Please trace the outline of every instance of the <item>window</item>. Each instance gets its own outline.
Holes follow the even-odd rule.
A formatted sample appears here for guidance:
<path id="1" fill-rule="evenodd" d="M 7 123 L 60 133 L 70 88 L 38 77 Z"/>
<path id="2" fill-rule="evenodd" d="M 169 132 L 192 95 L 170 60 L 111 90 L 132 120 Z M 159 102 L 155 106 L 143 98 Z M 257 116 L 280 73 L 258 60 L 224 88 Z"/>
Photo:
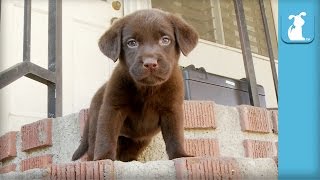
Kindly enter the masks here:
<path id="1" fill-rule="evenodd" d="M 233 1 L 234 0 L 152 0 L 152 7 L 162 9 L 173 13 L 183 18 L 189 23 L 198 31 L 200 38 L 209 41 L 240 49 L 241 47 Z M 264 30 L 260 9 L 259 2 L 258 0 L 243 0 L 243 4 L 244 8 L 247 26 L 250 43 L 252 52 L 264 56 L 268 56 L 268 52 Z M 277 49 L 277 41 L 270 1 L 265 0 L 264 2 L 267 19 L 275 58 L 277 59 L 278 54 Z"/>

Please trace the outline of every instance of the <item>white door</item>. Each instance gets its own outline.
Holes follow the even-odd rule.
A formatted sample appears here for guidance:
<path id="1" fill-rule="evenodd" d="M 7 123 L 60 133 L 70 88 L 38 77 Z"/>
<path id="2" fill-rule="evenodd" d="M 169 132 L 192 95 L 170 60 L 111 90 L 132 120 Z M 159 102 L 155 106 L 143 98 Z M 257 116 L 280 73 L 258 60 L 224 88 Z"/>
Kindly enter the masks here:
<path id="1" fill-rule="evenodd" d="M 118 11 L 113 8 L 111 0 L 63 0 L 63 30 L 62 34 L 63 44 L 62 48 L 63 54 L 63 115 L 78 112 L 80 109 L 89 107 L 90 101 L 95 92 L 109 77 L 114 65 L 114 63 L 102 54 L 99 49 L 97 43 L 99 38 L 104 31 L 110 26 L 112 18 L 123 16 L 123 4 L 121 0 L 118 1 Z M 19 130 L 21 125 L 45 118 L 47 113 L 47 87 L 43 85 L 26 78 L 22 78 L 0 90 L 0 136 L 8 131 Z M 23 24 L 23 0 L 2 0 L 1 10 L 0 48 L 1 46 L 0 61 L 0 71 L 12 66 L 17 63 L 22 62 Z M 47 62 L 48 0 L 32 0 L 31 49 L 31 61 L 47 69 Z"/>
<path id="2" fill-rule="evenodd" d="M 97 44 L 98 40 L 103 32 L 110 26 L 112 17 L 113 18 L 121 17 L 123 15 L 122 2 L 118 1 L 122 7 L 118 10 L 113 9 L 112 5 L 112 1 L 92 0 L 84 0 L 80 1 L 64 1 L 63 7 L 64 21 L 63 25 L 64 29 L 63 34 L 63 80 L 64 81 L 63 85 L 64 93 L 63 98 L 64 114 L 68 114 L 76 112 L 83 108 L 88 108 L 92 97 L 97 89 L 108 79 L 114 66 L 114 62 L 103 55 L 100 51 Z"/>

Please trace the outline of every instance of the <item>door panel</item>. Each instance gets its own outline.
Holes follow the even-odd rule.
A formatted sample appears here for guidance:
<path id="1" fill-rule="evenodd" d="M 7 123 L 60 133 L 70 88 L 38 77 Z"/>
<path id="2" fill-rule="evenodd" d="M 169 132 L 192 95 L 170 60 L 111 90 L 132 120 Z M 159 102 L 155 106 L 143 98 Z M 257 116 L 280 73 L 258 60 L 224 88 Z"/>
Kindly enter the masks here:
<path id="1" fill-rule="evenodd" d="M 63 73 L 64 71 L 64 89 L 66 89 L 64 96 L 64 114 L 67 114 L 81 110 L 80 109 L 89 107 L 91 99 L 95 92 L 110 76 L 115 65 L 113 61 L 104 56 L 100 51 L 97 44 L 100 37 L 110 25 L 113 17 L 122 17 L 122 9 L 117 11 L 112 8 L 111 1 L 105 1 L 97 0 L 93 1 L 85 0 L 75 3 L 72 1 L 65 2 L 63 12 L 65 21 L 63 25 L 65 29 L 63 36 L 63 43 L 65 48 L 63 48 L 64 66 Z"/>

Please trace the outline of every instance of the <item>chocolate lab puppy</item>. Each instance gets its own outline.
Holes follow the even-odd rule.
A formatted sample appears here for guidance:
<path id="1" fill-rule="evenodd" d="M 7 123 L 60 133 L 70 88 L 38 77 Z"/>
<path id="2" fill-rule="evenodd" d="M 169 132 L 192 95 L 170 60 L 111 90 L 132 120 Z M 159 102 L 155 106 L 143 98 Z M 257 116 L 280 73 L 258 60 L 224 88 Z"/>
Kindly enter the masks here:
<path id="1" fill-rule="evenodd" d="M 195 47 L 198 41 L 198 36 L 194 29 L 177 16 L 158 10 L 153 9 L 151 10 L 143 10 L 135 12 L 116 21 L 109 30 L 105 32 L 99 41 L 99 45 L 101 52 L 114 61 L 119 59 L 119 63 L 115 68 L 113 73 L 108 83 L 103 85 L 97 92 L 92 100 L 89 111 L 89 119 L 84 128 L 84 134 L 80 145 L 73 155 L 72 160 L 78 160 L 86 151 L 88 154 L 88 160 L 97 160 L 106 159 L 126 161 L 136 160 L 138 156 L 150 142 L 153 136 L 161 130 L 166 145 L 166 149 L 169 159 L 190 156 L 184 151 L 183 106 L 183 101 L 184 95 L 182 74 L 179 68 L 178 62 L 181 51 L 185 56 Z"/>

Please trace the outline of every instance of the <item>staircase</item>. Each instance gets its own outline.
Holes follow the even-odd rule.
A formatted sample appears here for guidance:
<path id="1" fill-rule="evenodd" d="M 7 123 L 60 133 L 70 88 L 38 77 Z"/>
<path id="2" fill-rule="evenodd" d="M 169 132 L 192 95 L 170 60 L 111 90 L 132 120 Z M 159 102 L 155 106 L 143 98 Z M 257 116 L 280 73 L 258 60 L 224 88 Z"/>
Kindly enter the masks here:
<path id="1" fill-rule="evenodd" d="M 184 101 L 185 133 L 185 148 L 188 153 L 197 156 L 190 158 L 183 158 L 168 160 L 165 150 L 165 145 L 160 133 L 155 137 L 149 147 L 139 156 L 139 161 L 125 162 L 107 160 L 95 161 L 86 161 L 86 156 L 75 162 L 71 161 L 72 154 L 79 145 L 84 125 L 87 120 L 88 109 L 82 110 L 78 113 L 54 119 L 45 119 L 22 126 L 20 132 L 10 132 L 0 137 L 0 179 L 277 179 L 278 173 L 277 162 L 278 150 L 278 111 L 244 105 L 233 107 L 218 105 L 211 101 Z"/>

